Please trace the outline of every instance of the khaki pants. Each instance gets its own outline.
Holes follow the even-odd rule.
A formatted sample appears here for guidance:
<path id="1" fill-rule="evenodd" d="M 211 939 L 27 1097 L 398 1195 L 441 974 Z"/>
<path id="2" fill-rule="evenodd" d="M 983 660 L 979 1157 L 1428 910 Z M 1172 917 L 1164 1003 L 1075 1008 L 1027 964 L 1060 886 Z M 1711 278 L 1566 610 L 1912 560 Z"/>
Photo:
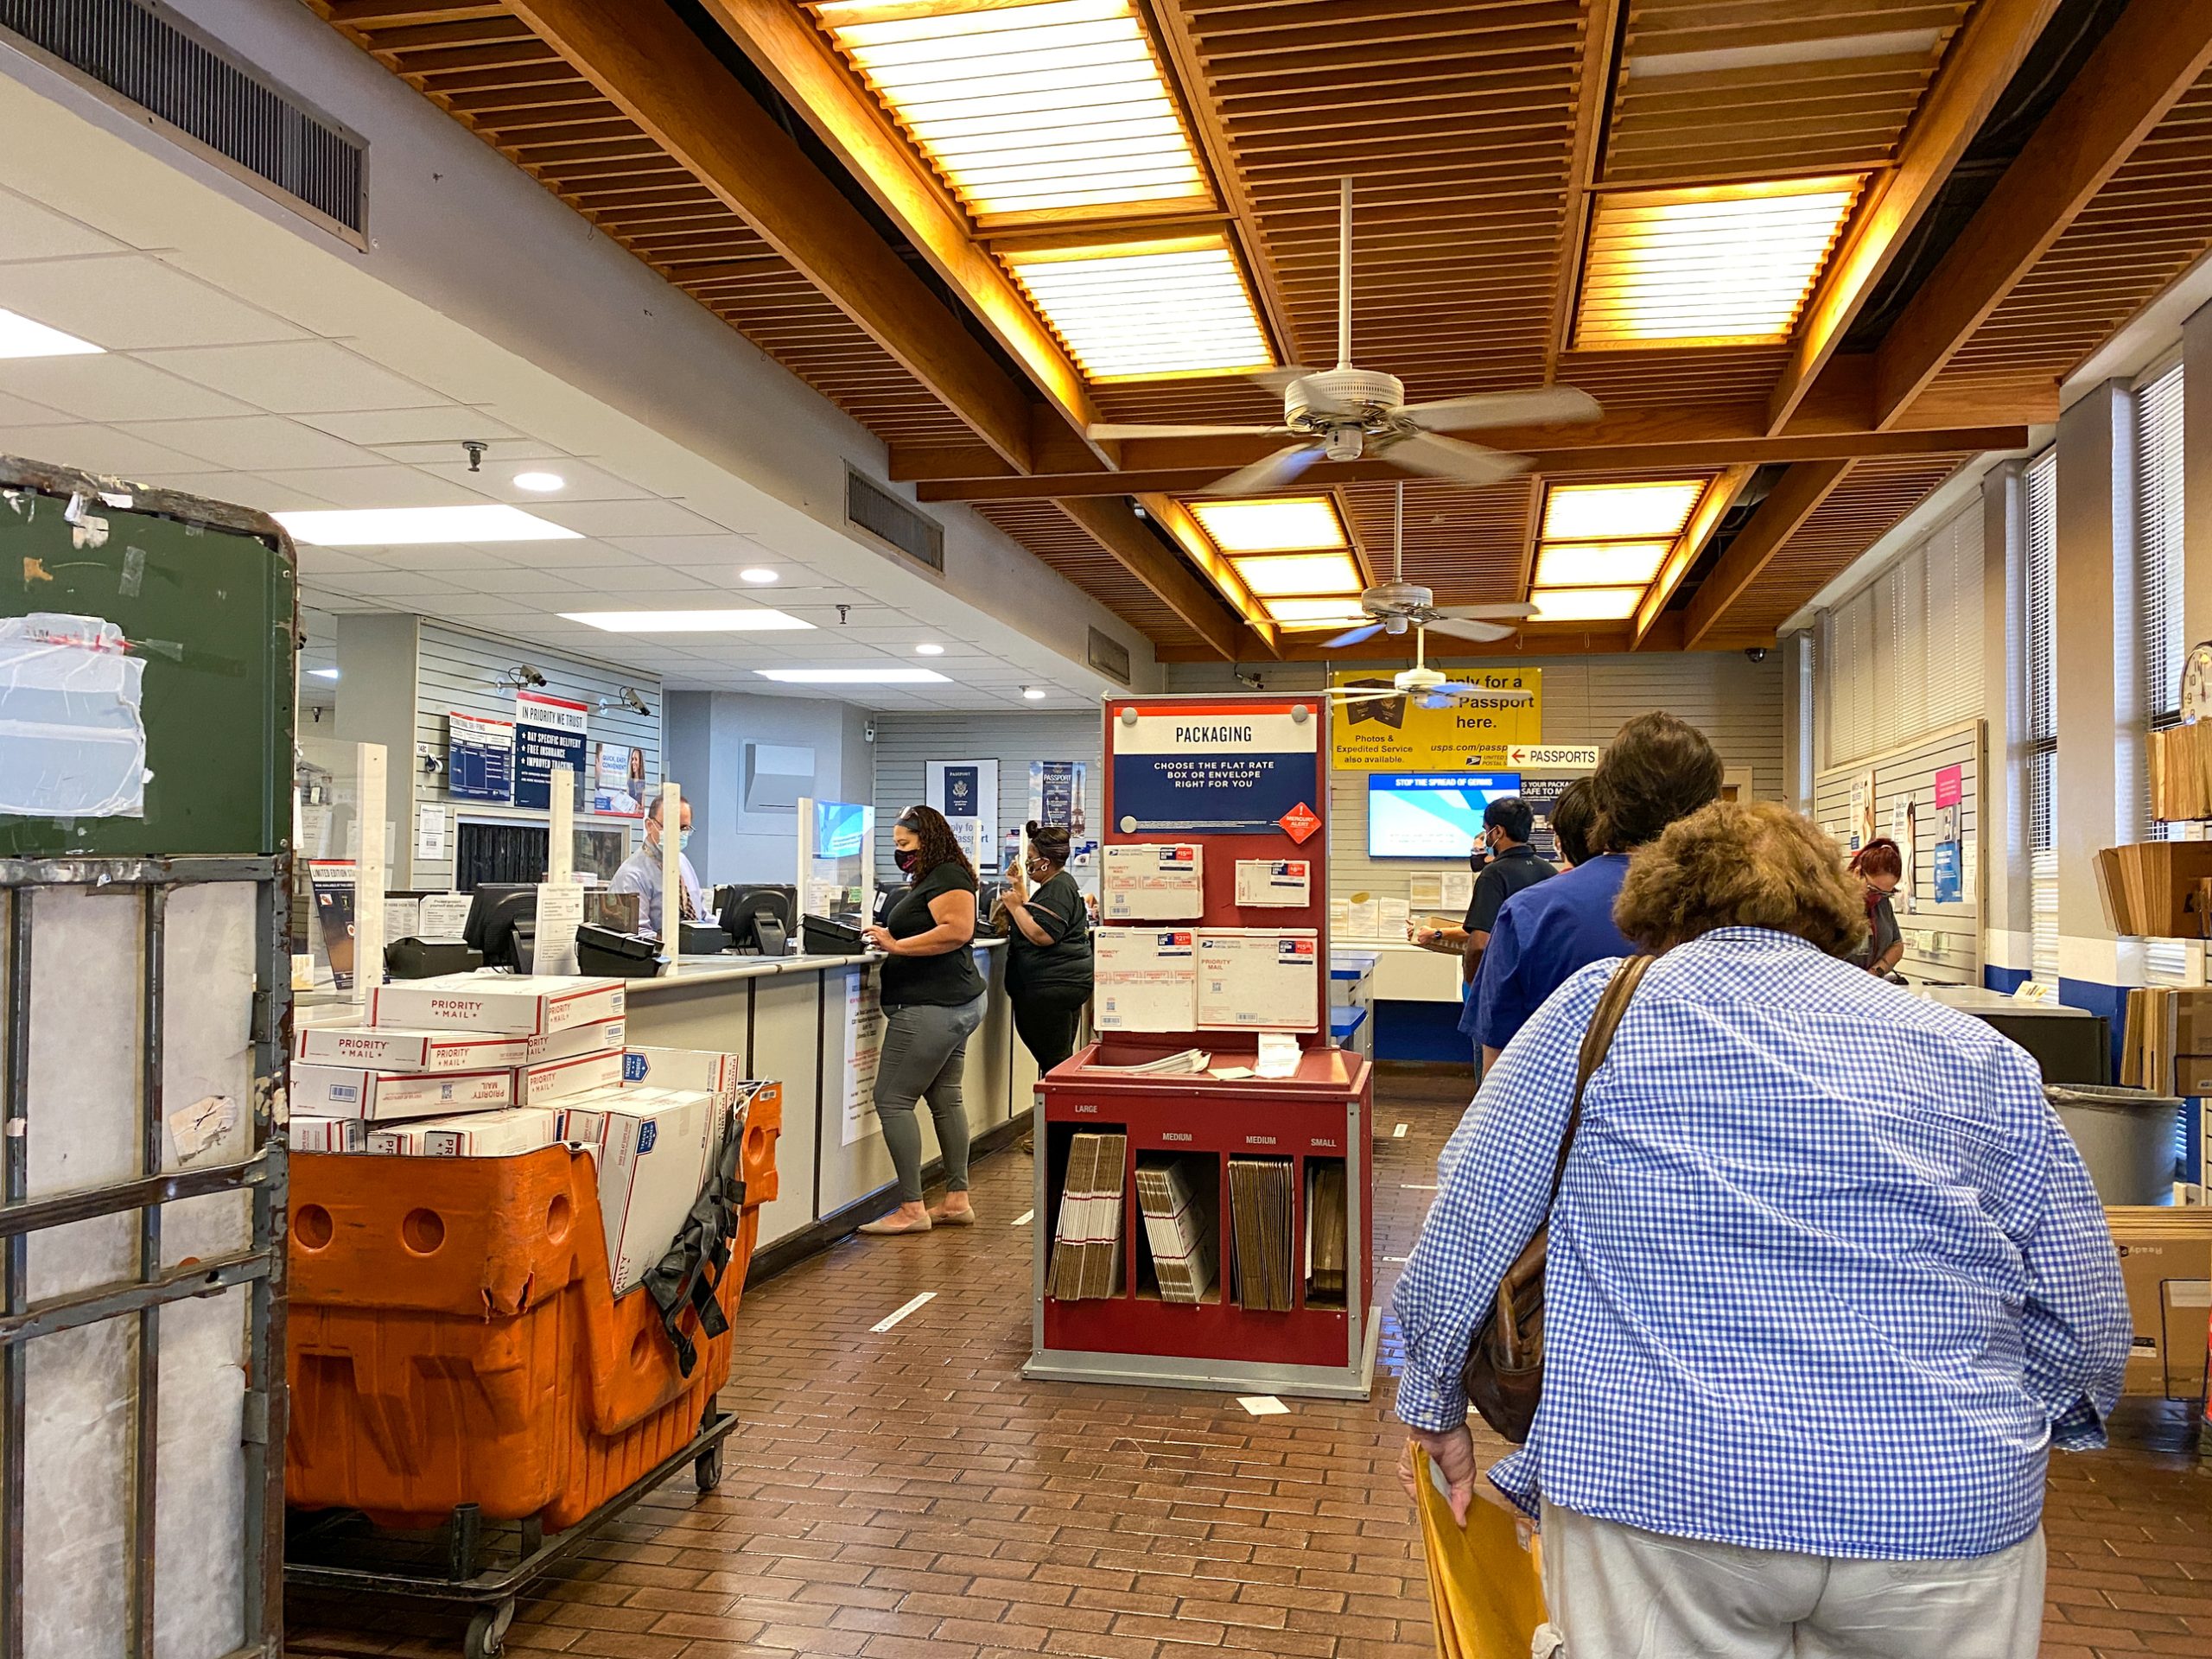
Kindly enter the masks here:
<path id="1" fill-rule="evenodd" d="M 1542 1578 L 1552 1623 L 1538 1632 L 1535 1659 L 2035 1659 L 2043 1621 L 2045 1547 L 2041 1530 L 2010 1548 L 1976 1559 L 1915 1561 L 1865 1560 L 1762 1550 L 1671 1537 L 1585 1516 L 1546 1503 L 1542 1516 Z"/>

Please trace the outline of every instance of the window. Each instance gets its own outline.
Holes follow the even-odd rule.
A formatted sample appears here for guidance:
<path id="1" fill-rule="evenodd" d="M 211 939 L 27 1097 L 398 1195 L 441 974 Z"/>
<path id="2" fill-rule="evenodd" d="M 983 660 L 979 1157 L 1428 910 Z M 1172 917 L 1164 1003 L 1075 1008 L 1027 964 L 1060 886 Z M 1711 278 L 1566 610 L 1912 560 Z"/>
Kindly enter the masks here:
<path id="1" fill-rule="evenodd" d="M 2135 563 L 2142 709 L 2147 727 L 2152 733 L 2178 722 L 2179 678 L 2188 644 L 2183 630 L 2183 370 L 2177 364 L 2147 378 L 2137 386 L 2133 398 L 2133 440 L 2135 447 Z M 2189 945 L 2178 938 L 2146 941 L 2146 976 L 2154 982 L 2181 983 L 2188 978 Z M 2151 817 L 2147 763 L 2141 772 L 2140 815 L 2145 835 L 2153 839 L 2187 838 L 2194 826 L 2161 823 Z"/>
<path id="2" fill-rule="evenodd" d="M 2033 948 L 2032 968 L 2035 978 L 2056 985 L 2058 977 L 2057 888 L 2053 803 L 2057 741 L 2055 690 L 2053 584 L 2055 575 L 2056 455 L 2049 448 L 2028 467 L 2025 481 L 2025 648 L 2028 838 L 2032 874 Z"/>

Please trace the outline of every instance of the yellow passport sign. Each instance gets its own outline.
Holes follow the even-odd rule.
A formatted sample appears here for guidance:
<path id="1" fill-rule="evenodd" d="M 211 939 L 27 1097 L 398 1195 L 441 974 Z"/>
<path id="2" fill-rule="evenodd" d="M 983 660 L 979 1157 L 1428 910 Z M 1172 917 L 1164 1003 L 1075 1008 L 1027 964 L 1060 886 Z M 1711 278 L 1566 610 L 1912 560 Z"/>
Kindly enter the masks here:
<path id="1" fill-rule="evenodd" d="M 1338 769 L 1372 772 L 1474 770 L 1503 767 L 1510 747 L 1541 741 L 1541 670 L 1533 668 L 1451 671 L 1452 685 L 1469 689 L 1433 708 L 1416 696 L 1390 696 L 1338 704 L 1332 709 L 1332 758 Z M 1332 686 L 1389 690 L 1393 686 L 1389 671 L 1338 671 L 1332 675 Z"/>

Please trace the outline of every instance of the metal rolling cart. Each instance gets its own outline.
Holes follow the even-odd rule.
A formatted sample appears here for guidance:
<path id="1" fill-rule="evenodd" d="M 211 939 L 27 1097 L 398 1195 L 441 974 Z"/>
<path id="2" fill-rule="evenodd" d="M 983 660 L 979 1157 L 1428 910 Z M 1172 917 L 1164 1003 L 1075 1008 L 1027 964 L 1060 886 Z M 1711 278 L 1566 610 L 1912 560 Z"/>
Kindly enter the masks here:
<path id="1" fill-rule="evenodd" d="M 0 1268 L 0 1655 L 22 1659 L 113 1652 L 140 1659 L 276 1659 L 280 1651 L 285 1156 L 277 1119 L 289 1016 L 289 783 L 295 689 L 296 569 L 289 541 L 260 513 L 3 456 L 0 462 L 0 1114 L 5 1124 Z"/>

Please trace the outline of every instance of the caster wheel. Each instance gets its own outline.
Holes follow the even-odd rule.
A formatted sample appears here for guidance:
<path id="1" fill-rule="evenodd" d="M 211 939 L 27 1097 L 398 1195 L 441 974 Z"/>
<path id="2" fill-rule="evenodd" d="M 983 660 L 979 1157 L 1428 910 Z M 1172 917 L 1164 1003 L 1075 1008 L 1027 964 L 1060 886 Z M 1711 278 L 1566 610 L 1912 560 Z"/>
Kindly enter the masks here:
<path id="1" fill-rule="evenodd" d="M 695 1463 L 695 1477 L 698 1491 L 702 1495 L 713 1492 L 721 1484 L 723 1471 L 722 1448 L 719 1446 L 701 1455 Z"/>
<path id="2" fill-rule="evenodd" d="M 465 1659 L 494 1659 L 506 1651 L 505 1637 L 516 1611 L 516 1603 L 509 1601 L 497 1607 L 476 1614 L 469 1625 L 465 1642 Z"/>

